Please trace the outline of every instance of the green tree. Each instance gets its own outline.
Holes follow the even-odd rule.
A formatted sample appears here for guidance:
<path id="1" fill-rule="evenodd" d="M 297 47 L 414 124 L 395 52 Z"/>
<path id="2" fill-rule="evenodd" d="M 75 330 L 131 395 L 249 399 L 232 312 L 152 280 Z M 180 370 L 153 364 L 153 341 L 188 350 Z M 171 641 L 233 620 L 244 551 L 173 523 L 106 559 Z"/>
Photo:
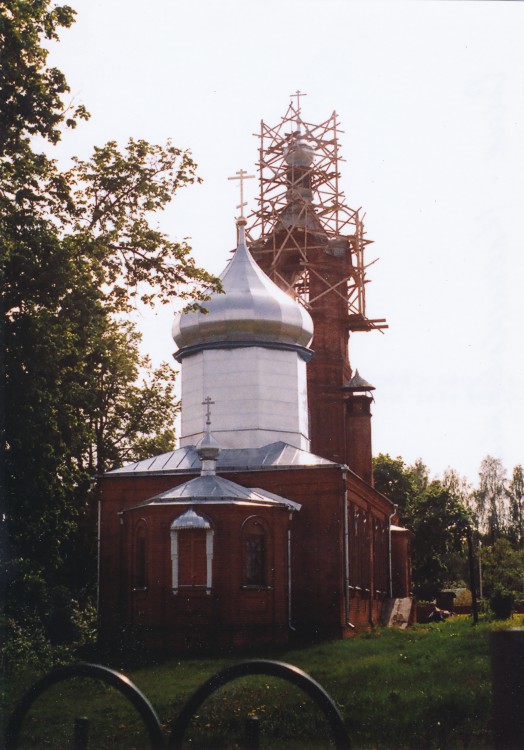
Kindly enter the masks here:
<path id="1" fill-rule="evenodd" d="M 374 473 L 375 487 L 399 507 L 400 522 L 413 533 L 411 544 L 413 589 L 416 596 L 423 599 L 432 599 L 440 589 L 457 582 L 462 576 L 465 535 L 471 520 L 467 509 L 456 491 L 438 480 L 430 481 L 428 467 L 419 459 L 411 466 L 407 466 L 401 457 L 393 458 L 382 454 L 374 459 Z M 451 484 L 451 475 L 447 479 Z"/>
<path id="2" fill-rule="evenodd" d="M 82 187 L 88 197 L 83 202 L 79 179 L 62 207 L 65 216 L 56 211 L 52 219 L 41 215 L 41 201 L 34 212 L 28 197 L 13 202 L 12 210 L 2 216 L 3 237 L 8 238 L 3 295 L 5 318 L 7 445 L 7 517 L 11 527 L 11 538 L 19 541 L 34 558 L 54 567 L 63 557 L 60 553 L 78 515 L 77 494 L 84 497 L 89 472 L 132 455 L 132 441 L 151 441 L 155 429 L 165 439 L 172 427 L 173 416 L 172 391 L 166 387 L 166 368 L 156 374 L 164 379 L 164 386 L 136 386 L 138 370 L 146 365 L 140 358 L 128 325 L 124 341 L 111 314 L 127 312 L 133 295 L 140 294 L 141 299 L 152 303 L 157 293 L 150 285 L 163 276 L 158 292 L 164 300 L 171 294 L 183 296 L 195 291 L 194 283 L 213 283 L 213 279 L 194 265 L 185 246 L 180 247 L 149 226 L 147 214 L 163 205 L 171 195 L 166 188 L 193 181 L 193 166 L 175 149 L 132 144 L 119 160 L 113 143 L 98 153 L 110 154 L 117 200 L 112 217 L 106 205 L 103 221 L 91 221 L 89 229 L 79 230 L 80 218 L 89 216 L 91 186 L 96 180 L 96 161 L 92 164 L 90 182 Z M 23 528 L 31 517 L 34 534 Z M 93 455 L 93 447 L 97 457 L 95 466 L 85 457 Z M 141 416 L 142 434 L 137 426 L 137 414 Z M 129 172 L 141 177 L 129 182 Z M 105 380 L 96 376 L 105 367 Z M 107 364 L 113 355 L 114 361 L 112 372 Z M 103 173 L 110 168 L 104 161 Z M 151 415 L 156 410 L 156 423 Z"/>
<path id="3" fill-rule="evenodd" d="M 188 299 L 205 298 L 204 286 L 216 286 L 216 280 L 194 264 L 187 242 L 175 242 L 152 225 L 150 218 L 165 207 L 180 188 L 199 180 L 195 173 L 196 166 L 188 152 L 174 147 L 170 142 L 163 146 L 149 144 L 145 141 L 131 139 L 124 150 L 120 150 L 115 142 L 110 142 L 101 148 L 96 148 L 93 156 L 88 162 L 74 158 L 75 165 L 65 176 L 68 185 L 72 188 L 70 196 L 71 209 L 68 215 L 73 241 L 84 252 L 97 260 L 104 280 L 107 301 L 118 311 L 129 311 L 137 297 L 142 303 L 151 304 L 156 301 L 167 303 L 175 297 Z"/>
<path id="4" fill-rule="evenodd" d="M 47 638 L 66 636 L 75 607 L 63 605 L 66 599 L 84 601 L 94 581 L 94 513 L 89 488 L 92 474 L 124 461 L 142 457 L 146 451 L 168 450 L 173 444 L 174 395 L 172 371 L 165 365 L 155 371 L 139 353 L 137 333 L 121 320 L 135 299 L 148 304 L 175 296 L 195 300 L 205 299 L 207 287 L 218 288 L 217 281 L 195 265 L 186 242 L 173 242 L 152 224 L 154 214 L 165 207 L 177 190 L 198 180 L 190 152 L 133 139 L 122 151 L 112 142 L 96 150 L 89 161 L 74 160 L 73 168 L 62 174 L 54 160 L 36 150 L 36 136 L 52 145 L 58 141 L 63 127 L 72 127 L 87 114 L 83 107 L 72 108 L 64 99 L 69 90 L 62 72 L 47 67 L 45 42 L 73 23 L 74 11 L 67 6 L 51 8 L 48 0 L 12 0 L 1 3 L 0 30 L 2 61 L 0 96 L 0 232 L 2 304 L 5 361 L 5 424 L 2 429 L 6 447 L 4 528 L 8 529 L 9 545 L 4 566 L 8 616 L 33 629 L 40 623 Z"/>
<path id="5" fill-rule="evenodd" d="M 490 599 L 498 594 L 513 596 L 513 598 L 524 598 L 524 549 L 515 550 L 508 539 L 500 538 L 492 546 L 484 548 L 482 554 L 484 594 Z"/>
<path id="6" fill-rule="evenodd" d="M 439 590 L 457 582 L 461 566 L 461 559 L 464 553 L 464 544 L 471 521 L 468 511 L 456 496 L 439 481 L 435 480 L 431 482 L 423 492 L 415 496 L 407 510 L 405 524 L 414 533 L 411 544 L 413 567 L 414 594 L 422 599 L 433 599 Z"/>
<path id="7" fill-rule="evenodd" d="M 443 475 L 442 482 L 443 486 L 451 492 L 455 497 L 459 499 L 464 506 L 470 508 L 471 504 L 473 488 L 466 478 L 462 476 L 453 468 L 447 468 Z"/>
<path id="8" fill-rule="evenodd" d="M 419 457 L 408 470 L 408 474 L 415 492 L 417 494 L 423 493 L 428 487 L 430 483 L 429 472 L 428 468 Z"/>
<path id="9" fill-rule="evenodd" d="M 488 535 L 491 545 L 505 530 L 507 525 L 506 488 L 506 471 L 501 460 L 488 455 L 482 460 L 479 472 L 479 486 L 472 496 L 479 530 L 483 533 Z"/>
<path id="10" fill-rule="evenodd" d="M 75 11 L 69 6 L 49 7 L 50 3 L 45 0 L 3 0 L 0 4 L 0 40 L 2 52 L 2 64 L 0 76 L 0 155 L 8 157 L 20 153 L 31 158 L 32 154 L 29 137 L 38 135 L 53 143 L 60 141 L 62 124 L 75 128 L 78 118 L 88 116 L 84 107 L 80 105 L 73 110 L 64 105 L 63 98 L 70 90 L 63 73 L 57 69 L 47 67 L 48 50 L 41 44 L 43 40 L 59 40 L 59 28 L 69 28 L 74 21 Z"/>
<path id="11" fill-rule="evenodd" d="M 84 453 L 78 456 L 78 461 L 91 475 L 98 474 L 126 463 L 162 453 L 174 448 L 175 439 L 173 420 L 180 407 L 174 394 L 175 374 L 166 362 L 153 371 L 149 359 L 140 355 L 138 346 L 140 338 L 132 326 L 112 323 L 107 328 L 97 344 L 97 350 L 92 353 L 91 371 L 95 381 L 95 387 L 89 389 L 84 418 L 89 430 L 91 439 L 82 446 Z"/>
<path id="12" fill-rule="evenodd" d="M 392 458 L 387 454 L 381 454 L 373 458 L 373 470 L 374 484 L 375 488 L 389 499 L 393 503 L 397 506 L 400 517 L 403 518 L 406 509 L 410 503 L 415 491 L 413 480 L 413 476 L 401 457 Z"/>
<path id="13" fill-rule="evenodd" d="M 507 495 L 509 503 L 509 515 L 508 534 L 511 540 L 516 544 L 520 546 L 524 546 L 524 474 L 522 465 L 516 465 L 513 470 L 512 477 L 507 487 Z"/>

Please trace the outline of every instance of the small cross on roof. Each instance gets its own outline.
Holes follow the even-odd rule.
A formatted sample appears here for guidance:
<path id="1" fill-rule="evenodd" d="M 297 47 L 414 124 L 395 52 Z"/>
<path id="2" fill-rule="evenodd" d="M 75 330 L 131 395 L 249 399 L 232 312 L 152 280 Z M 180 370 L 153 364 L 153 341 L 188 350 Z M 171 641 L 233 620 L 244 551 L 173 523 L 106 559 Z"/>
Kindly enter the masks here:
<path id="1" fill-rule="evenodd" d="M 211 411 L 210 407 L 216 403 L 210 398 L 212 397 L 208 396 L 207 396 L 202 403 L 202 405 L 206 407 L 206 414 L 205 412 L 206 420 L 206 425 L 209 426 L 211 425 Z"/>

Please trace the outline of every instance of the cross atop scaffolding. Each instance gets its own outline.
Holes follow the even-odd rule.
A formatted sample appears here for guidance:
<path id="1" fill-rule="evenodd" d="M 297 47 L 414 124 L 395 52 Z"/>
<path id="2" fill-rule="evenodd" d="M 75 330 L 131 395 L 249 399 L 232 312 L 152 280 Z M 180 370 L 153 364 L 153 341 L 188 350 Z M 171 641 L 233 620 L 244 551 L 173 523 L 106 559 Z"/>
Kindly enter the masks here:
<path id="1" fill-rule="evenodd" d="M 353 209 L 348 204 L 340 183 L 339 118 L 335 112 L 326 120 L 318 125 L 304 121 L 300 116 L 301 97 L 307 95 L 298 90 L 292 96 L 287 112 L 278 125 L 272 127 L 261 122 L 258 169 L 260 189 L 257 208 L 248 215 L 246 236 L 253 256 L 270 278 L 285 291 L 292 294 L 312 312 L 328 298 L 345 303 L 348 331 L 384 330 L 387 326 L 383 318 L 369 319 L 366 314 L 366 272 L 371 263 L 365 260 L 365 250 L 371 242 L 366 236 L 361 208 Z M 326 263 L 334 268 L 329 279 L 326 274 Z M 304 136 L 296 139 L 297 126 Z"/>
<path id="2" fill-rule="evenodd" d="M 296 98 L 296 111 L 299 116 L 301 112 L 300 101 L 300 97 L 305 96 L 307 96 L 307 94 L 299 91 L 298 89 L 295 93 L 290 95 L 291 99 Z"/>

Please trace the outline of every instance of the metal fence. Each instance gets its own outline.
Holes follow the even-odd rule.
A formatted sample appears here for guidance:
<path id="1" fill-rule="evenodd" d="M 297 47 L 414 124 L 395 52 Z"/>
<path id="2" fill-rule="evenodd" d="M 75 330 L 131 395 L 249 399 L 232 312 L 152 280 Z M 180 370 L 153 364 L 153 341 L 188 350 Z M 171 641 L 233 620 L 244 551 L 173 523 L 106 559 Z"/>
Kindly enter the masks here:
<path id="1" fill-rule="evenodd" d="M 252 660 L 242 662 L 221 670 L 199 687 L 184 705 L 178 717 L 170 724 L 167 735 L 163 731 L 156 712 L 144 694 L 124 675 L 102 666 L 94 664 L 77 664 L 56 669 L 34 684 L 19 702 L 8 724 L 6 732 L 6 750 L 15 750 L 18 746 L 24 720 L 35 701 L 50 688 L 58 683 L 76 678 L 92 678 L 101 681 L 119 691 L 133 706 L 139 714 L 147 732 L 150 747 L 156 749 L 179 750 L 182 746 L 189 724 L 207 698 L 226 684 L 237 679 L 253 675 L 265 675 L 280 678 L 293 684 L 313 700 L 323 714 L 330 729 L 333 743 L 337 750 L 349 750 L 350 743 L 340 712 L 324 688 L 303 671 L 288 664 L 267 660 Z M 89 722 L 87 717 L 77 717 L 72 728 L 74 750 L 89 750 Z M 260 725 L 257 719 L 248 716 L 245 720 L 243 744 L 244 750 L 260 750 Z"/>
<path id="2" fill-rule="evenodd" d="M 333 745 L 339 750 L 349 750 L 350 743 L 340 712 L 324 688 L 303 671 L 288 664 L 267 660 L 252 660 L 242 662 L 219 671 L 197 689 L 185 704 L 177 718 L 171 722 L 166 733 L 162 728 L 155 710 L 140 690 L 124 675 L 102 666 L 93 664 L 79 664 L 56 669 L 34 684 L 19 702 L 8 723 L 6 731 L 6 750 L 15 750 L 18 746 L 24 720 L 35 701 L 50 688 L 58 683 L 76 678 L 90 678 L 99 680 L 120 692 L 132 705 L 138 713 L 146 730 L 151 748 L 177 750 L 182 747 L 190 722 L 198 713 L 202 705 L 212 694 L 231 681 L 253 675 L 264 675 L 280 678 L 291 683 L 312 699 L 322 713 L 330 730 Z M 491 632 L 491 651 L 493 690 L 494 746 L 499 750 L 524 750 L 524 629 L 511 629 Z M 244 724 L 243 750 L 260 750 L 260 722 L 256 719 L 247 715 Z M 89 720 L 81 716 L 75 720 L 72 730 L 74 750 L 89 750 Z"/>

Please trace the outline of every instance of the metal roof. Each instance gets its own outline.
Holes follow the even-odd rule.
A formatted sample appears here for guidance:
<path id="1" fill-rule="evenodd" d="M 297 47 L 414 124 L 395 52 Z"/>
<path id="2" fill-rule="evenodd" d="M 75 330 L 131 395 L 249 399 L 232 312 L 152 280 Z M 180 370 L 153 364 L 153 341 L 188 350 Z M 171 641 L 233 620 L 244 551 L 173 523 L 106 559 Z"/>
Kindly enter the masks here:
<path id="1" fill-rule="evenodd" d="M 134 507 L 154 506 L 178 504 L 192 505 L 205 504 L 235 504 L 277 507 L 283 508 L 293 511 L 300 509 L 300 504 L 265 490 L 259 489 L 247 488 L 224 478 L 214 475 L 207 475 L 197 477 L 157 495 Z"/>
<path id="2" fill-rule="evenodd" d="M 343 390 L 347 390 L 357 392 L 362 391 L 360 392 L 375 390 L 375 387 L 359 375 L 358 368 L 355 373 L 351 379 L 343 386 Z"/>
<path id="3" fill-rule="evenodd" d="M 252 258 L 245 244 L 243 227 L 239 227 L 239 242 L 235 253 L 221 277 L 224 293 L 213 293 L 205 304 L 205 313 L 201 311 L 182 312 L 176 316 L 173 325 L 173 337 L 179 350 L 175 357 L 180 360 L 185 354 L 205 348 L 217 346 L 240 345 L 245 346 L 270 345 L 291 346 L 307 353 L 313 334 L 313 325 L 311 317 L 304 307 L 278 287 L 261 269 Z"/>
<path id="4" fill-rule="evenodd" d="M 212 528 L 210 523 L 208 520 L 191 509 L 188 510 L 172 522 L 170 529 L 174 530 L 191 529 L 205 529 L 207 530 Z"/>
<path id="5" fill-rule="evenodd" d="M 339 466 L 333 462 L 280 441 L 259 448 L 245 449 L 221 449 L 218 458 L 217 471 L 253 470 L 282 468 L 319 467 Z M 115 469 L 107 473 L 108 476 L 123 475 L 154 474 L 187 473 L 200 471 L 201 464 L 197 451 L 194 446 L 186 446 L 176 450 Z"/>

